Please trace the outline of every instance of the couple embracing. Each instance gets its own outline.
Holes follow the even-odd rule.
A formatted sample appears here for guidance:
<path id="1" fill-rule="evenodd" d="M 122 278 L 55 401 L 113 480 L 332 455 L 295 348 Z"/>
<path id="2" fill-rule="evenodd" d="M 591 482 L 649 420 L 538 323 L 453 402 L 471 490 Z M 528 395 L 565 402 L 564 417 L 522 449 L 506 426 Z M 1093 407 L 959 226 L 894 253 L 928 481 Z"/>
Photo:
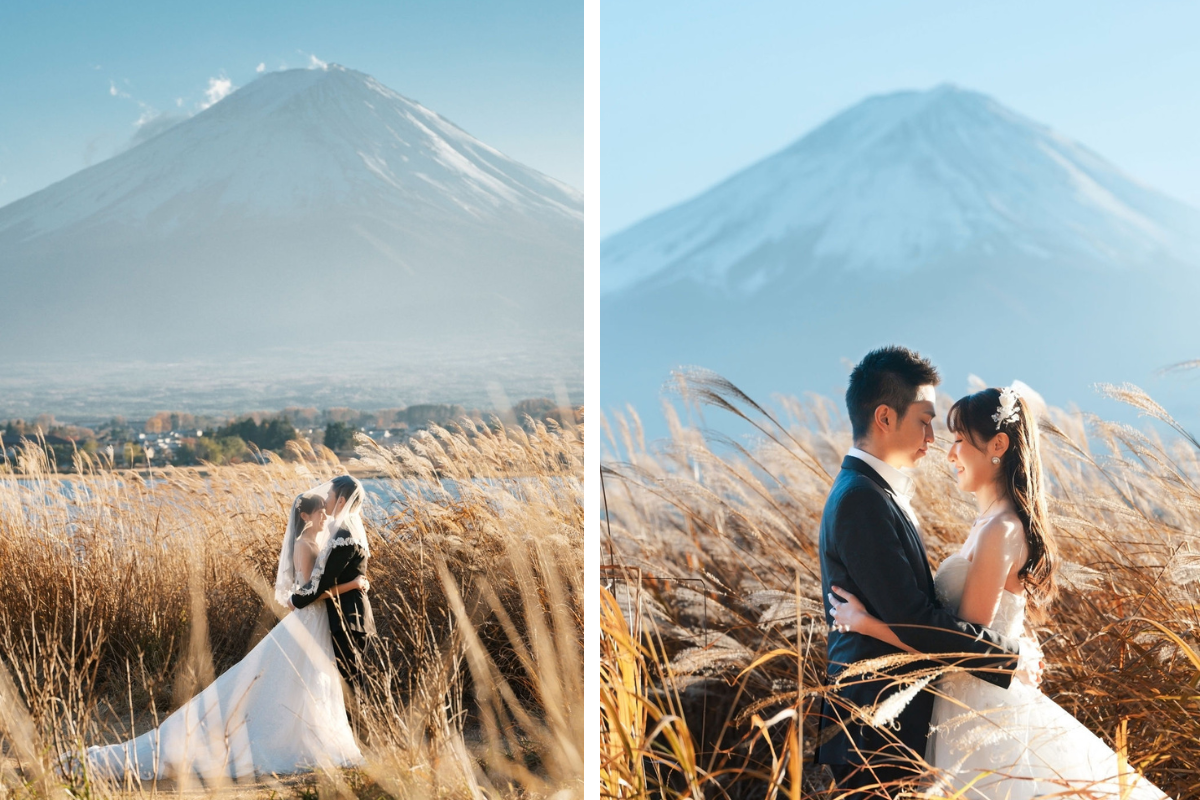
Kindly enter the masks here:
<path id="1" fill-rule="evenodd" d="M 854 442 L 827 498 L 820 529 L 820 561 L 828 634 L 828 669 L 832 693 L 823 704 L 818 761 L 830 767 L 841 798 L 886 798 L 924 793 L 981 800 L 1017 800 L 1047 796 L 1147 800 L 1166 797 L 1075 718 L 1039 691 L 1042 657 L 1035 640 L 1025 634 L 1026 615 L 1043 618 L 1055 593 L 1056 554 L 1046 515 L 1036 421 L 1028 403 L 1016 390 L 988 388 L 957 400 L 945 421 L 954 439 L 947 456 L 960 488 L 974 494 L 979 513 L 959 548 L 932 573 L 911 500 L 915 482 L 904 470 L 914 467 L 934 440 L 936 368 L 926 359 L 901 346 L 870 352 L 853 370 L 846 395 Z M 855 664 L 876 659 L 876 667 Z"/>
<path id="2" fill-rule="evenodd" d="M 130 775 L 143 779 L 197 777 L 206 780 L 289 773 L 309 768 L 350 766 L 362 762 L 362 755 L 348 722 L 341 677 L 358 693 L 362 686 L 364 646 L 375 632 L 365 572 L 370 553 L 361 515 L 365 489 L 351 476 L 340 476 L 293 499 L 281 548 L 275 586 L 275 601 L 291 610 L 244 658 L 152 730 L 121 744 L 89 748 L 87 756 L 91 768 L 112 776 Z"/>

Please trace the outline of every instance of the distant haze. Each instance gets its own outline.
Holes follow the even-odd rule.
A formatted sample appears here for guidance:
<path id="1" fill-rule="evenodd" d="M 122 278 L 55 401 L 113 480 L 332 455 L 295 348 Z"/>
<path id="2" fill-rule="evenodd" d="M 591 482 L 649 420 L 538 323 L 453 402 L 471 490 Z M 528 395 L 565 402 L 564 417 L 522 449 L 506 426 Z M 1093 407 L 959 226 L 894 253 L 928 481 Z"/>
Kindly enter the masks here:
<path id="1" fill-rule="evenodd" d="M 1156 369 L 1200 355 L 1200 213 L 1124 175 L 1101 156 L 981 94 L 950 85 L 923 92 L 903 92 L 868 98 L 783 150 L 689 200 L 602 241 L 602 402 L 606 409 L 633 402 L 645 417 L 657 418 L 658 390 L 674 366 L 701 365 L 722 373 L 758 398 L 814 391 L 841 399 L 849 366 L 874 346 L 900 342 L 930 355 L 943 369 L 949 394 L 964 395 L 970 373 L 996 386 L 1023 379 L 1055 404 L 1098 408 L 1093 383 L 1138 382 L 1184 419 L 1198 419 L 1194 380 L 1156 375 Z"/>
<path id="2" fill-rule="evenodd" d="M 2 387 L 26 406 L 77 404 L 69 397 L 70 373 L 125 376 L 127 399 L 140 401 L 166 372 L 204 392 L 218 375 L 249 371 L 246 379 L 277 386 L 318 385 L 332 374 L 358 385 L 340 387 L 346 395 L 361 394 L 364 384 L 389 385 L 390 407 L 429 401 L 471 402 L 462 391 L 484 396 L 489 381 L 502 384 L 513 398 L 551 394 L 556 385 L 577 394 L 582 382 L 582 196 L 578 191 L 508 158 L 433 112 L 359 72 L 331 64 L 325 69 L 270 72 L 195 116 L 96 166 L 0 209 L 0 264 L 8 301 L 0 320 Z M 336 385 L 326 405 L 344 405 Z M 120 407 L 121 390 L 101 402 Z M 95 378 L 80 388 L 82 395 L 97 388 Z"/>

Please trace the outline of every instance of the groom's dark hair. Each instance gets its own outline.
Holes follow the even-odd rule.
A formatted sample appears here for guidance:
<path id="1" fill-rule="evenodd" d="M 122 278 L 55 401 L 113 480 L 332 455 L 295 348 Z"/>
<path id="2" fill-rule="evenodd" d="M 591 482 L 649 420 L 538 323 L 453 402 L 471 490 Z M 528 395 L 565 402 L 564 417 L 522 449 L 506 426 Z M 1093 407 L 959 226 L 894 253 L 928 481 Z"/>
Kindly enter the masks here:
<path id="1" fill-rule="evenodd" d="M 846 402 L 853 438 L 857 442 L 864 438 L 870 430 L 875 411 L 881 405 L 886 405 L 895 410 L 901 419 L 915 400 L 919 386 L 940 384 L 940 375 L 931 362 L 910 349 L 900 346 L 887 346 L 870 351 L 852 370 L 846 395 Z"/>
<path id="2" fill-rule="evenodd" d="M 345 475 L 333 478 L 331 486 L 336 497 L 344 499 L 348 502 L 355 491 L 359 486 L 359 482 L 351 476 Z M 349 511 L 353 511 L 356 509 L 350 508 Z"/>

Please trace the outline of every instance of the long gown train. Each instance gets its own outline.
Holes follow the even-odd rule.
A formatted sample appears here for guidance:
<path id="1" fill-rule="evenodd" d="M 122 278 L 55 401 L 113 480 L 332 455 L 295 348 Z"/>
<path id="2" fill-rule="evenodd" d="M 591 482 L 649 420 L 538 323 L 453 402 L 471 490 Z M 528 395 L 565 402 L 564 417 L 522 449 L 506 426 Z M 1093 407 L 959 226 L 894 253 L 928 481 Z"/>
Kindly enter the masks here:
<path id="1" fill-rule="evenodd" d="M 324 600 L 288 614 L 244 658 L 162 722 L 158 728 L 121 744 L 89 748 L 87 755 L 91 768 L 118 777 L 128 771 L 143 779 L 183 777 L 187 773 L 207 780 L 221 776 L 236 779 L 274 773 L 290 773 L 309 768 L 351 766 L 363 759 L 347 721 L 341 685 L 335 663 L 327 613 Z"/>

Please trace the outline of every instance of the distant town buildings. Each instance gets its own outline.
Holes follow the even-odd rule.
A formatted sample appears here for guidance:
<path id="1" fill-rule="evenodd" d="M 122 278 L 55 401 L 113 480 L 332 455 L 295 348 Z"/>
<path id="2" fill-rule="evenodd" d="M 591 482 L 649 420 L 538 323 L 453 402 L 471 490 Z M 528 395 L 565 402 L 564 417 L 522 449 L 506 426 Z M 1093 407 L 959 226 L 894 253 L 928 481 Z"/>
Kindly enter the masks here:
<path id="1" fill-rule="evenodd" d="M 161 412 L 143 421 L 129 421 L 119 417 L 104 421 L 60 422 L 50 415 L 41 415 L 31 424 L 19 419 L 0 422 L 1 449 L 0 470 L 16 471 L 24 448 L 41 447 L 60 472 L 74 472 L 76 459 L 84 456 L 99 468 L 139 468 L 189 464 L 253 462 L 263 460 L 259 452 L 269 450 L 288 458 L 286 443 L 289 438 L 305 439 L 312 447 L 327 446 L 340 457 L 353 457 L 358 432 L 384 445 L 402 444 L 419 431 L 435 426 L 451 426 L 466 418 L 480 425 L 491 425 L 497 420 L 506 425 L 525 425 L 529 419 L 562 425 L 564 414 L 552 400 L 541 398 L 521 401 L 503 415 L 453 404 L 423 404 L 377 411 L 337 408 L 320 411 L 310 408 L 288 408 L 280 412 L 247 414 L 234 418 L 203 417 L 182 412 Z M 565 413 L 573 423 L 582 423 L 582 408 L 572 408 Z"/>

